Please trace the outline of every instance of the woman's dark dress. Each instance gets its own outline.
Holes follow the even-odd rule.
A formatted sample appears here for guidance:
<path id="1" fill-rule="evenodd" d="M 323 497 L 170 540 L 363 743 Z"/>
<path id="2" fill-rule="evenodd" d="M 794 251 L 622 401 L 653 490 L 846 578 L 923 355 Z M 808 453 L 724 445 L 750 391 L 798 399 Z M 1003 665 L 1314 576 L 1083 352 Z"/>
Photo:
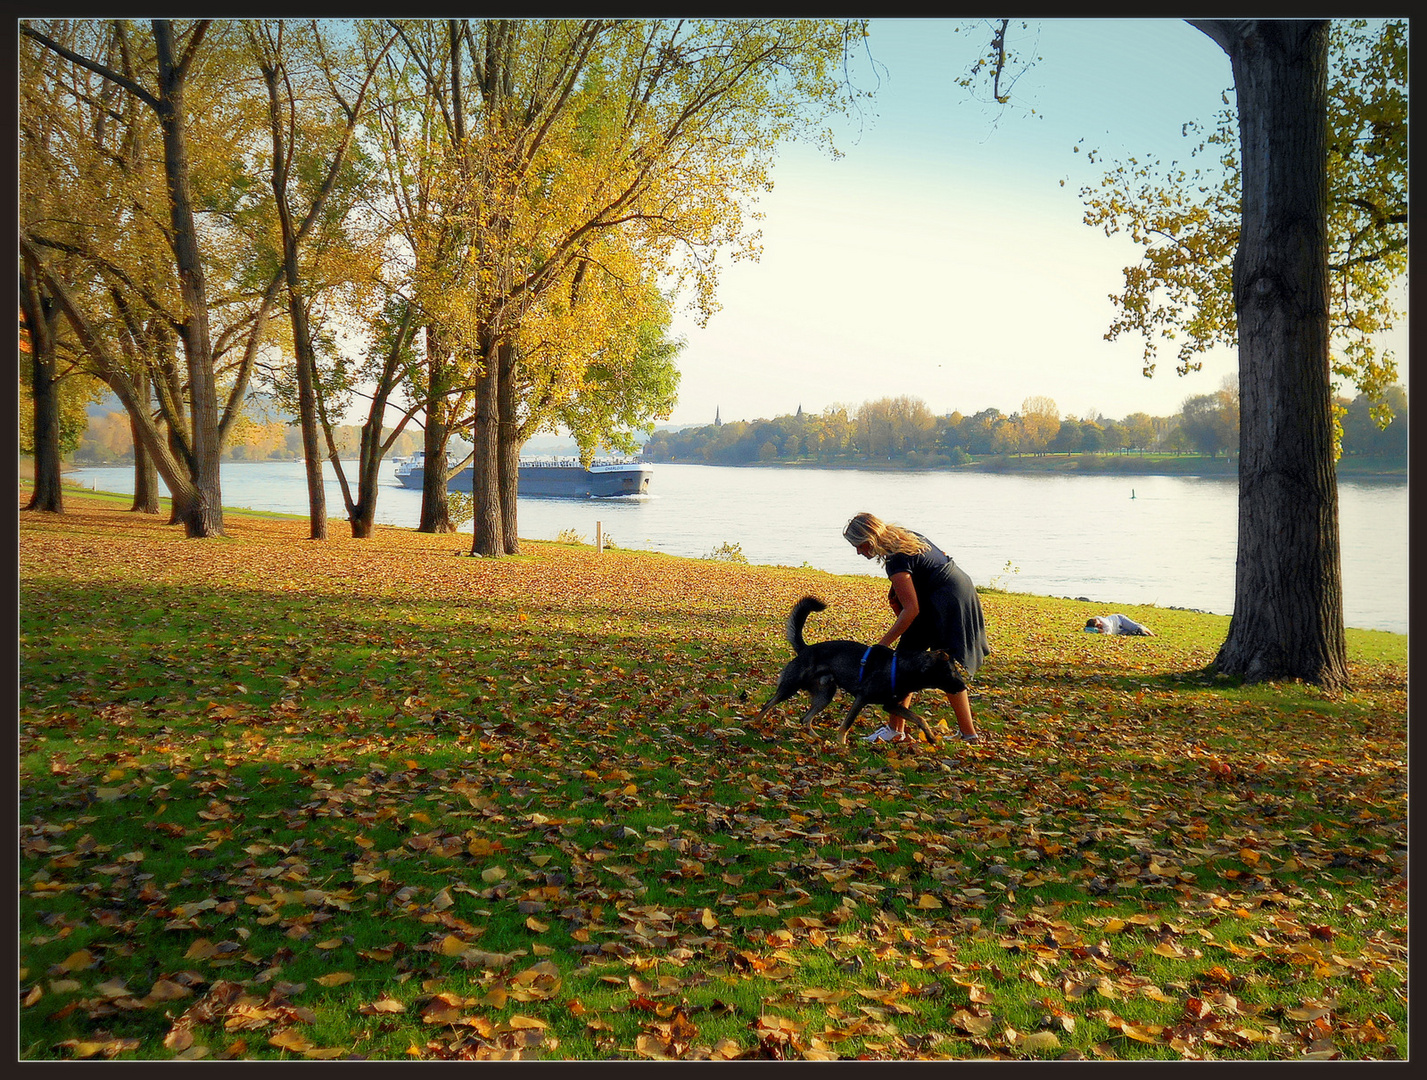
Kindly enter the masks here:
<path id="1" fill-rule="evenodd" d="M 887 557 L 885 568 L 889 579 L 898 572 L 909 572 L 918 598 L 919 613 L 895 646 L 898 653 L 943 648 L 964 670 L 967 676 L 974 675 L 983 660 L 990 652 L 979 598 L 969 577 L 936 545 L 917 534 L 929 547 L 918 555 L 896 554 Z"/>

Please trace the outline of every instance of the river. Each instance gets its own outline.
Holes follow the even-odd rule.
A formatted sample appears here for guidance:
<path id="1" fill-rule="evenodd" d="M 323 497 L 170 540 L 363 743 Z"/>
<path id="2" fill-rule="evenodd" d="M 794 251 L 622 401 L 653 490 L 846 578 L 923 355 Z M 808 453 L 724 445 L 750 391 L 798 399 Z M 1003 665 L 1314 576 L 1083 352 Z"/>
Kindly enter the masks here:
<path id="1" fill-rule="evenodd" d="M 571 529 L 592 544 L 597 523 L 616 546 L 701 558 L 726 544 L 737 545 L 751 563 L 817 567 L 835 573 L 880 575 L 880 567 L 857 556 L 840 536 L 848 517 L 864 510 L 923 532 L 947 551 L 978 585 L 1043 595 L 1084 597 L 1107 606 L 1146 604 L 1232 613 L 1237 514 L 1237 481 L 1231 478 L 967 473 L 734 467 L 659 464 L 648 496 L 595 500 L 521 498 L 518 533 L 525 539 L 550 540 Z M 1338 484 L 1346 625 L 1402 633 L 1408 632 L 1408 486 L 1405 482 L 1350 480 Z M 225 463 L 222 499 L 226 506 L 306 514 L 306 489 L 301 462 Z M 382 467 L 377 522 L 413 528 L 419 519 L 420 492 L 401 488 L 388 461 Z M 89 488 L 132 494 L 131 467 L 79 468 L 65 475 Z M 327 498 L 332 528 L 345 528 L 340 489 L 329 464 Z"/>

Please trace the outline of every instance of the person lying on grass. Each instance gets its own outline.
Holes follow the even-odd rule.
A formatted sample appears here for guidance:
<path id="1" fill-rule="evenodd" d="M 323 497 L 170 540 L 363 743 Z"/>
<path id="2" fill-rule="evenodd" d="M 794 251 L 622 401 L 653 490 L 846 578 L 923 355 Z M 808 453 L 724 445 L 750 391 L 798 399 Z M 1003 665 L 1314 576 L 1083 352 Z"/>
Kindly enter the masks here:
<path id="1" fill-rule="evenodd" d="M 1121 614 L 1113 614 L 1104 616 L 1094 616 L 1087 620 L 1083 632 L 1135 636 L 1154 636 L 1153 631 Z"/>

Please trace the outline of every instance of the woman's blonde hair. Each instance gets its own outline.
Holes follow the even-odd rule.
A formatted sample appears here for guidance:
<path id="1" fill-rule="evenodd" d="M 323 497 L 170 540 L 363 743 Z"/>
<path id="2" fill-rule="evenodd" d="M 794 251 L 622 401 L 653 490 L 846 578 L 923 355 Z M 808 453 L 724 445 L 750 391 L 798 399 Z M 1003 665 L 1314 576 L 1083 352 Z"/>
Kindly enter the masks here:
<path id="1" fill-rule="evenodd" d="M 921 537 L 907 529 L 883 521 L 874 515 L 864 512 L 856 515 L 848 522 L 843 531 L 844 538 L 856 548 L 865 542 L 869 544 L 872 555 L 883 561 L 892 554 L 920 554 L 928 549 L 928 543 Z"/>

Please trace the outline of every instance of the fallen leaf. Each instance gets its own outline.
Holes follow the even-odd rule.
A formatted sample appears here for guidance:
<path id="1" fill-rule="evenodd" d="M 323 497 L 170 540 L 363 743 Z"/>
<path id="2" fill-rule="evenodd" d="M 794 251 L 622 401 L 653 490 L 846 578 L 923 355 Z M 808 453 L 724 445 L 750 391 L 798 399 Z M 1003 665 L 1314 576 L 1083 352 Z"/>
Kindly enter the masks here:
<path id="1" fill-rule="evenodd" d="M 384 996 L 371 1003 L 362 1005 L 359 1010 L 365 1014 L 384 1013 L 399 1013 L 404 1012 L 406 1007 L 401 1001 L 388 996 Z"/>
<path id="2" fill-rule="evenodd" d="M 306 1036 L 292 1028 L 288 1028 L 278 1032 L 269 1038 L 268 1043 L 279 1048 L 296 1052 L 300 1052 L 312 1049 L 314 1045 Z"/>
<path id="3" fill-rule="evenodd" d="M 1030 1053 L 1042 1053 L 1060 1049 L 1060 1041 L 1054 1033 L 1046 1031 L 1033 1033 L 1022 1036 L 1016 1044 L 1017 1049 Z"/>

